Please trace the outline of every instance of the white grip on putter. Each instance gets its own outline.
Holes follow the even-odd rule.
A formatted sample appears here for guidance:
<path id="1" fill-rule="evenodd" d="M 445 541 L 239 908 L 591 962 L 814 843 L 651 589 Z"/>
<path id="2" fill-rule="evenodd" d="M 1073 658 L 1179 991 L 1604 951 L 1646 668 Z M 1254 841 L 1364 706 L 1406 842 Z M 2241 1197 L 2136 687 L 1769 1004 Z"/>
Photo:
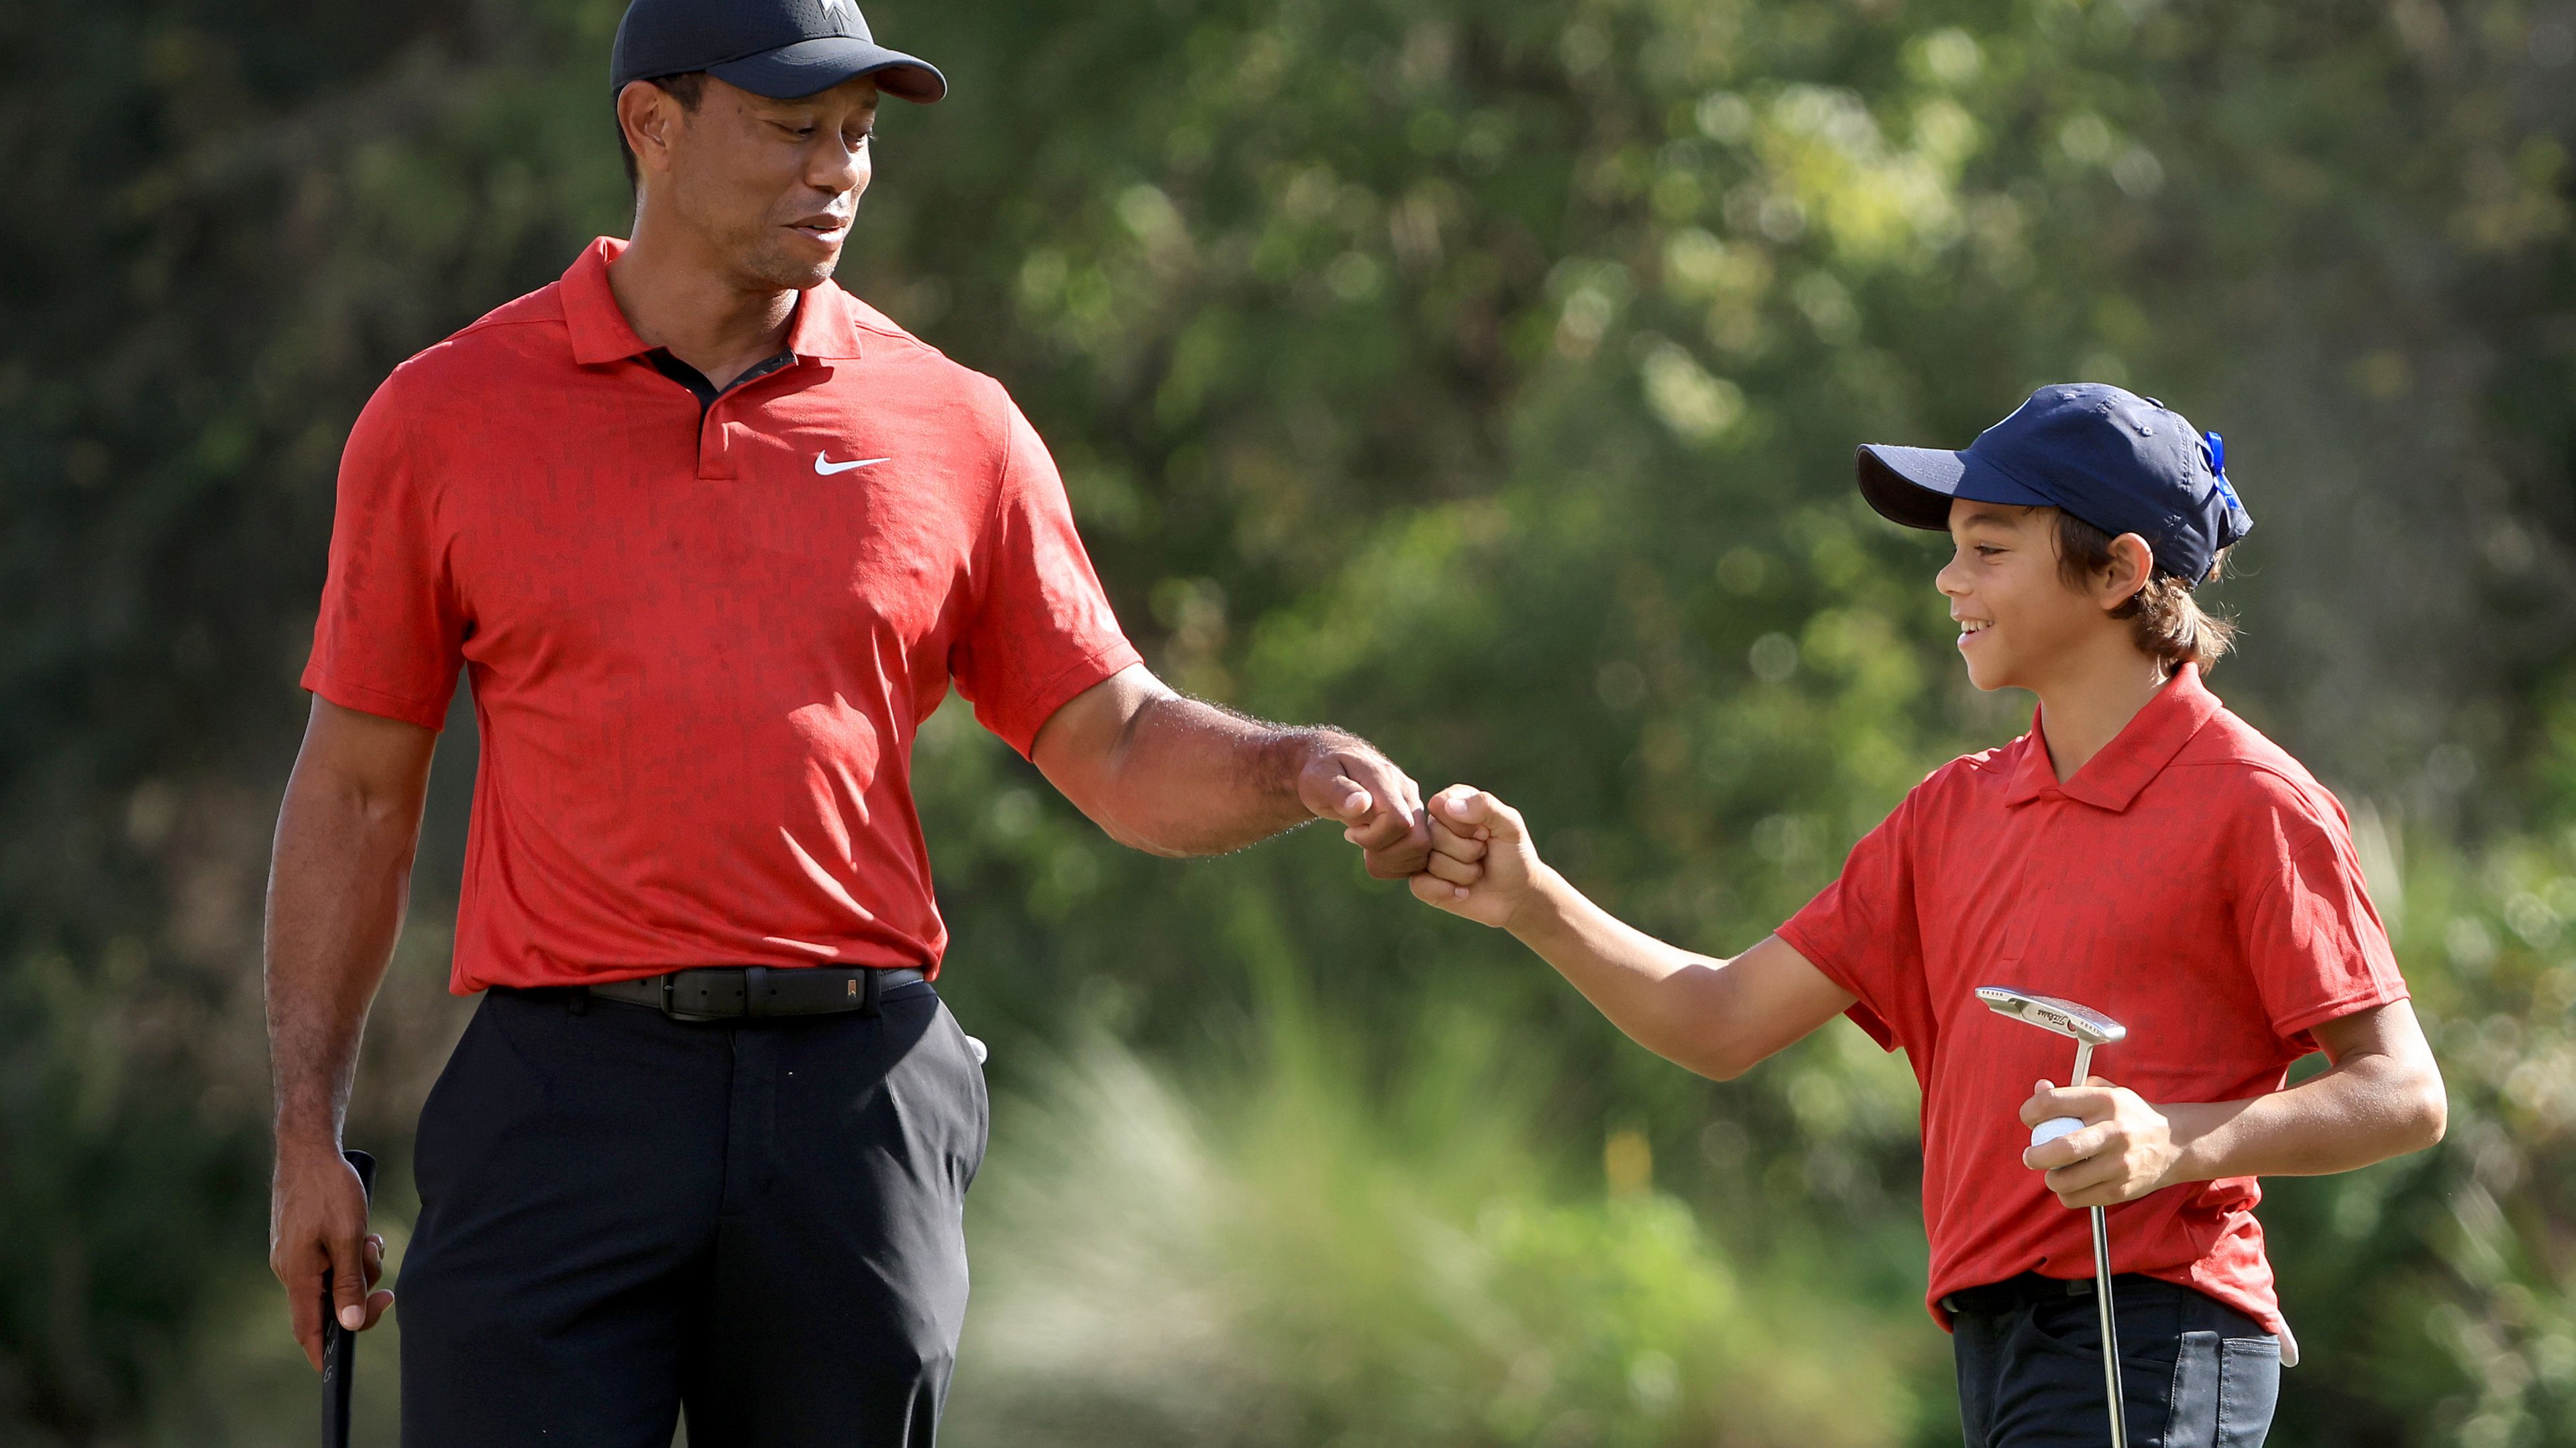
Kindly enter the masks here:
<path id="1" fill-rule="evenodd" d="M 2046 1120 L 2034 1127 L 2031 1134 L 2031 1145 L 2035 1147 L 2073 1133 L 2081 1128 L 2083 1124 L 2079 1119 L 2072 1117 L 2059 1117 Z"/>

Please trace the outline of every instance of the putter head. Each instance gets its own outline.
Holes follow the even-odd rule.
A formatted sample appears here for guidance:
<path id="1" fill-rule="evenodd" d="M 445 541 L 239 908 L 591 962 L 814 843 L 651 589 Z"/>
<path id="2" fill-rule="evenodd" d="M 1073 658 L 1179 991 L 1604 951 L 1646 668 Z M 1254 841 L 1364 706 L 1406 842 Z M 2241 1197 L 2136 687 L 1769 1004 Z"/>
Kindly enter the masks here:
<path id="1" fill-rule="evenodd" d="M 2126 1027 L 2093 1009 L 2062 999 L 2032 994 L 2008 987 L 1991 986 L 1977 988 L 1976 995 L 1994 1011 L 2092 1046 L 2101 1046 L 2124 1039 Z"/>

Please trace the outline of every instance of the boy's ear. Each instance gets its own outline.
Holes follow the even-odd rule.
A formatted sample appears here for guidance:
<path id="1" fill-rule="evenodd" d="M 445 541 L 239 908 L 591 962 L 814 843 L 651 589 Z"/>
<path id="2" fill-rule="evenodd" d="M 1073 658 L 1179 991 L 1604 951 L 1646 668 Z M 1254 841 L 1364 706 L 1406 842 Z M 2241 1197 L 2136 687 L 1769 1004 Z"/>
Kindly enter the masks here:
<path id="1" fill-rule="evenodd" d="M 2108 547 L 2109 559 L 2097 575 L 2095 582 L 2097 602 L 2107 610 L 2120 607 L 2144 588 L 2152 576 L 2153 550 L 2139 534 L 2125 533 L 2112 539 Z"/>

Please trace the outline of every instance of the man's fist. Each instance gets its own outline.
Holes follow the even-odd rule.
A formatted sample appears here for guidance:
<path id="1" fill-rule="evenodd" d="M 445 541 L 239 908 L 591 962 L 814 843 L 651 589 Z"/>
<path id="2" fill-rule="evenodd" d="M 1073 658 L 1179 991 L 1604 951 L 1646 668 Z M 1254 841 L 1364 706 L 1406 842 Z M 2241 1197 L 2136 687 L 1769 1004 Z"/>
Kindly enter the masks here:
<path id="1" fill-rule="evenodd" d="M 2130 1090 L 2092 1076 L 2084 1086 L 2059 1088 L 2041 1079 L 2019 1113 L 2028 1128 L 2057 1117 L 2070 1117 L 2084 1123 L 2078 1130 L 2025 1150 L 2024 1165 L 2046 1172 L 2045 1183 L 2069 1209 L 2115 1205 L 2160 1190 L 2182 1153 L 2165 1114 Z"/>
<path id="2" fill-rule="evenodd" d="M 332 1145 L 295 1146 L 281 1140 L 273 1184 L 271 1265 L 288 1294 L 292 1331 L 316 1371 L 321 1371 L 326 1308 L 341 1325 L 357 1331 L 371 1328 L 395 1299 L 391 1290 L 373 1289 L 383 1270 L 383 1238 L 368 1232 L 368 1204 L 356 1172 Z M 326 1304 L 325 1275 L 330 1279 Z"/>
<path id="3" fill-rule="evenodd" d="M 1532 892 L 1542 866 L 1520 814 L 1495 796 L 1462 783 L 1442 791 L 1430 801 L 1431 851 L 1423 873 L 1413 878 L 1410 889 L 1424 902 L 1486 925 L 1508 928 Z"/>
<path id="4" fill-rule="evenodd" d="M 1359 741 L 1343 738 L 1317 750 L 1303 766 L 1298 781 L 1298 797 L 1311 814 L 1343 823 L 1345 839 L 1363 850 L 1365 866 L 1376 879 L 1399 879 L 1418 875 L 1432 849 L 1431 834 L 1418 784 L 1392 763 Z"/>

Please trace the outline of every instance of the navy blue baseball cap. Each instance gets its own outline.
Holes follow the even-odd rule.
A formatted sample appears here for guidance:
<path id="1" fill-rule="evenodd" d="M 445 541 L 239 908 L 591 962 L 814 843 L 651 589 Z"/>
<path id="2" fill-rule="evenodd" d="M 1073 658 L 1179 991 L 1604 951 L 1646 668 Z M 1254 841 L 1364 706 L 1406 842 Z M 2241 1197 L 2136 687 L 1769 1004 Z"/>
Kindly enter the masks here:
<path id="1" fill-rule="evenodd" d="M 1962 451 L 1864 444 L 1855 456 L 1859 487 L 1870 505 L 1885 518 L 1910 527 L 1945 532 L 1953 499 L 2026 506 L 2054 506 L 2113 536 L 2137 533 L 2151 548 L 2157 571 L 2196 585 L 2208 576 L 2219 552 L 2247 535 L 2253 522 L 2224 473 L 2224 444 L 2218 434 L 2196 432 L 2187 420 L 2159 402 L 2101 383 L 2046 385 Z"/>
<path id="2" fill-rule="evenodd" d="M 943 75 L 928 63 L 876 43 L 854 0 L 633 0 L 621 21 L 612 50 L 612 92 L 619 92 L 630 82 L 702 70 L 751 93 L 777 100 L 814 95 L 859 75 L 874 75 L 883 92 L 923 104 L 940 101 L 947 89 Z"/>

